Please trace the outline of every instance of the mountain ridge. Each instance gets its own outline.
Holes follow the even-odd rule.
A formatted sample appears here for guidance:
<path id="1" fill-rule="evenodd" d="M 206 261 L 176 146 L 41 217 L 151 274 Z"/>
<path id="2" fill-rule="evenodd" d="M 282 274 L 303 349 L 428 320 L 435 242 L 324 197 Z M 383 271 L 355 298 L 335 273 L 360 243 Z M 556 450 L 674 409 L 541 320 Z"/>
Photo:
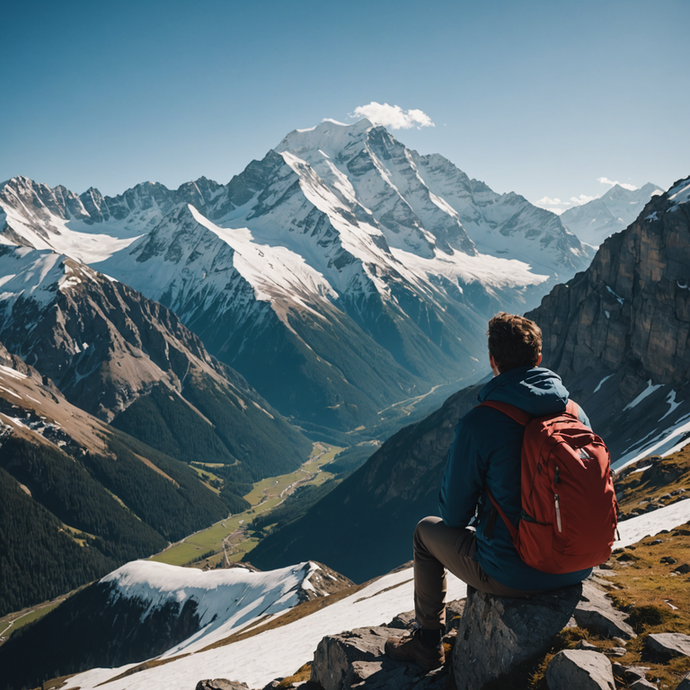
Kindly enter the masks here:
<path id="1" fill-rule="evenodd" d="M 497 195 L 485 184 L 472 180 L 440 155 L 422 156 L 404 147 L 384 129 L 363 121 L 349 126 L 327 121 L 310 130 L 293 130 L 260 161 L 253 161 L 225 186 L 203 178 L 172 191 L 153 183 L 141 184 L 119 196 L 103 198 L 93 188 L 80 196 L 15 178 L 0 191 L 0 205 L 5 215 L 3 241 L 57 250 L 84 261 L 171 308 L 205 341 L 213 354 L 237 369 L 283 414 L 308 425 L 345 431 L 375 423 L 378 410 L 439 385 L 474 375 L 483 346 L 483 320 L 502 305 L 518 312 L 534 303 L 550 284 L 589 262 L 588 250 L 551 213 L 535 208 L 517 194 Z M 384 373 L 374 388 L 353 374 L 366 369 L 368 360 Z M 349 345 L 345 348 L 323 347 L 321 328 Z M 261 342 L 268 339 L 282 344 L 279 357 Z M 286 381 L 281 358 L 297 363 Z M 355 342 L 362 343 L 367 356 L 353 355 Z M 317 404 L 306 391 L 319 391 Z"/>

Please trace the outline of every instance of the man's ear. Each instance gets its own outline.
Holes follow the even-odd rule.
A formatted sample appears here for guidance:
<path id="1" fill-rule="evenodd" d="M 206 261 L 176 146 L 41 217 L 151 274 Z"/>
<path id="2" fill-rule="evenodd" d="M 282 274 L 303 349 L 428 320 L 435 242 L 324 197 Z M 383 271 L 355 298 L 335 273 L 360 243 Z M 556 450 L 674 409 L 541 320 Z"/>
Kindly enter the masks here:
<path id="1" fill-rule="evenodd" d="M 491 367 L 494 377 L 498 376 L 500 373 L 500 371 L 492 355 L 490 353 L 489 355 L 490 367 Z"/>
<path id="2" fill-rule="evenodd" d="M 538 359 L 535 365 L 537 367 L 541 364 L 542 360 L 542 354 L 539 354 Z"/>

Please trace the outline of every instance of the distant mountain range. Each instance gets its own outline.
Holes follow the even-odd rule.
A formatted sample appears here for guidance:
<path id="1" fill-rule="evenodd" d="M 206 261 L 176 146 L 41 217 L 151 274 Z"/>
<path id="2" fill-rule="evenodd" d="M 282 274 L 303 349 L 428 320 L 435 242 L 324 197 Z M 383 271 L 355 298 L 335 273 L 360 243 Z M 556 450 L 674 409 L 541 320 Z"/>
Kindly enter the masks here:
<path id="1" fill-rule="evenodd" d="M 675 184 L 668 192 L 652 198 L 632 226 L 604 241 L 590 267 L 550 293 L 539 308 L 526 315 L 538 322 L 544 333 L 544 364 L 559 373 L 575 400 L 582 405 L 611 450 L 614 467 L 620 467 L 646 455 L 671 453 L 685 445 L 690 428 L 690 406 L 687 383 L 690 378 L 690 292 L 687 271 L 690 261 L 690 177 Z M 456 421 L 475 405 L 481 383 L 453 394 L 439 410 L 392 436 L 369 460 L 299 519 L 268 536 L 250 554 L 251 563 L 263 569 L 301 560 L 308 554 L 359 582 L 386 571 L 410 557 L 410 539 L 416 522 L 428 514 L 436 514 L 440 484 Z"/>
<path id="2" fill-rule="evenodd" d="M 310 431 L 322 428 L 349 430 L 376 422 L 379 410 L 440 385 L 474 375 L 483 367 L 485 319 L 500 308 L 521 311 L 536 305 L 549 288 L 587 266 L 593 254 L 552 215 L 513 193 L 498 195 L 482 182 L 473 180 L 440 155 L 423 156 L 404 147 L 383 128 L 364 120 L 350 127 L 327 121 L 312 129 L 293 131 L 260 161 L 254 161 L 225 186 L 203 178 L 172 191 L 159 184 L 144 183 L 116 197 L 104 197 L 94 188 L 78 196 L 61 186 L 53 189 L 18 176 L 0 187 L 0 237 L 6 243 L 59 252 L 91 266 L 170 308 L 204 343 L 210 353 L 239 371 L 275 408 Z"/>
<path id="3" fill-rule="evenodd" d="M 603 195 L 585 204 L 568 209 L 559 217 L 565 227 L 582 241 L 596 247 L 602 244 L 610 235 L 623 230 L 634 221 L 652 196 L 662 194 L 664 190 L 653 184 L 647 183 L 641 188 L 630 190 L 616 184 Z"/>

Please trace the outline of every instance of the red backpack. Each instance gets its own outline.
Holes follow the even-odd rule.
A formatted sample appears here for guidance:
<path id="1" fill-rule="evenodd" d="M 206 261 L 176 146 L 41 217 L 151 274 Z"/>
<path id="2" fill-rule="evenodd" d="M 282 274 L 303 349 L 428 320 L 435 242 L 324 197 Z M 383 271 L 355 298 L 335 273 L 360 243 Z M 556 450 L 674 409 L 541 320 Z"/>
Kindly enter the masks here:
<path id="1" fill-rule="evenodd" d="M 617 526 L 617 503 L 610 470 L 610 454 L 603 441 L 578 419 L 578 406 L 570 400 L 564 413 L 536 418 L 509 404 L 486 400 L 481 404 L 499 410 L 525 427 L 521 456 L 521 518 L 516 529 L 487 489 L 489 497 L 500 514 L 523 561 L 539 571 L 556 574 L 572 572 L 601 564 L 610 557 Z"/>

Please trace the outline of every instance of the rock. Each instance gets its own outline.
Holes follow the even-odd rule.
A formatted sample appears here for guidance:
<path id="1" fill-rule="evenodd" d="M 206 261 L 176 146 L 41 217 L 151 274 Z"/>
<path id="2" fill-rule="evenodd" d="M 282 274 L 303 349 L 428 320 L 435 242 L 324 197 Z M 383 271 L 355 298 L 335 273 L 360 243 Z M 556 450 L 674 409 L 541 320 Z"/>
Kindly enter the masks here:
<path id="1" fill-rule="evenodd" d="M 668 656 L 681 655 L 690 656 L 690 636 L 679 633 L 658 633 L 656 634 L 650 634 L 647 639 L 646 644 L 647 648 L 660 654 Z"/>
<path id="2" fill-rule="evenodd" d="M 660 563 L 672 565 L 678 562 L 676 559 L 670 556 L 665 556 L 660 559 Z"/>
<path id="3" fill-rule="evenodd" d="M 475 690 L 491 680 L 511 671 L 521 663 L 533 659 L 546 652 L 552 643 L 552 639 L 568 622 L 580 598 L 582 584 L 522 599 L 497 597 L 469 588 L 465 609 L 459 627 L 453 654 L 453 669 L 458 690 Z"/>
<path id="4" fill-rule="evenodd" d="M 546 678 L 549 690 L 571 690 L 575 688 L 579 690 L 615 690 L 615 684 L 611 664 L 603 654 L 585 650 L 564 650 L 555 655 L 546 668 Z"/>
<path id="5" fill-rule="evenodd" d="M 415 621 L 415 611 L 409 611 L 407 612 L 401 613 L 395 616 L 392 621 L 388 623 L 387 627 L 395 629 L 400 629 L 404 630 L 411 629 Z"/>
<path id="6" fill-rule="evenodd" d="M 629 639 L 637 636 L 630 625 L 625 620 L 624 614 L 614 608 L 612 603 L 603 590 L 586 580 L 583 584 L 582 597 L 573 614 L 580 628 L 585 628 L 611 636 L 616 636 Z"/>
<path id="7" fill-rule="evenodd" d="M 627 644 L 628 640 L 624 640 L 623 638 L 618 637 L 614 637 L 613 640 L 617 645 L 621 647 L 625 647 Z"/>
<path id="8" fill-rule="evenodd" d="M 604 654 L 605 653 L 610 656 L 619 657 L 625 656 L 627 654 L 627 650 L 623 647 L 613 647 L 604 650 Z"/>
<path id="9" fill-rule="evenodd" d="M 246 683 L 224 679 L 208 679 L 206 680 L 202 680 L 197 683 L 195 690 L 249 690 Z"/>
<path id="10" fill-rule="evenodd" d="M 576 645 L 576 649 L 597 650 L 597 646 L 583 639 L 584 640 L 579 640 L 577 644 Z"/>
<path id="11" fill-rule="evenodd" d="M 368 690 L 385 690 L 392 687 L 398 690 L 441 690 L 447 681 L 448 671 L 443 667 L 426 674 L 413 664 L 395 662 L 384 655 L 385 641 L 390 637 L 399 634 L 399 630 L 382 627 L 361 628 L 348 632 L 324 637 L 319 644 L 315 653 L 311 671 L 310 681 L 321 686 L 325 690 L 349 690 L 355 687 Z"/>
<path id="12" fill-rule="evenodd" d="M 458 628 L 461 619 L 463 615 L 466 604 L 466 599 L 456 600 L 449 602 L 446 606 L 446 628 L 445 633 L 447 634 L 452 630 Z"/>
<path id="13" fill-rule="evenodd" d="M 682 564 L 682 565 L 675 568 L 673 572 L 681 574 L 685 574 L 689 572 L 690 572 L 690 565 L 686 563 L 687 564 Z"/>
<path id="14" fill-rule="evenodd" d="M 683 678 L 677 687 L 676 690 L 690 690 L 690 673 L 687 673 Z"/>
<path id="15" fill-rule="evenodd" d="M 614 667 L 614 673 L 621 676 L 623 678 L 629 683 L 633 682 L 640 679 L 645 679 L 646 673 L 651 668 L 642 666 L 624 666 L 617 663 L 613 665 Z"/>
<path id="16" fill-rule="evenodd" d="M 650 682 L 645 679 L 639 679 L 630 684 L 630 690 L 644 690 L 649 689 L 658 690 L 658 686 Z"/>
<path id="17" fill-rule="evenodd" d="M 312 681 L 319 683 L 327 690 L 342 690 L 351 687 L 352 682 L 359 682 L 355 679 L 363 680 L 356 672 L 353 667 L 353 662 L 371 662 L 380 664 L 384 658 L 384 648 L 385 640 L 391 635 L 391 631 L 383 626 L 376 628 L 361 628 L 335 635 L 326 636 L 319 642 L 315 654 L 310 677 Z"/>

